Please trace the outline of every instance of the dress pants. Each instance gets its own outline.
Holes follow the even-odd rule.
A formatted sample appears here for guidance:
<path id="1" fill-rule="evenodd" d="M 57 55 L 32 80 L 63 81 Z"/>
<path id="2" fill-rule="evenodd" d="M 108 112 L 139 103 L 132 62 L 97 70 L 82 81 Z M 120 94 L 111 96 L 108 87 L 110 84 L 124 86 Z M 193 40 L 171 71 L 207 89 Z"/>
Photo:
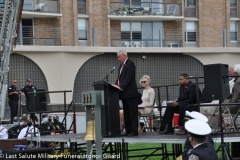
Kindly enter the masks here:
<path id="1" fill-rule="evenodd" d="M 122 99 L 123 106 L 124 116 L 125 129 L 127 134 L 134 133 L 138 134 L 138 107 L 137 102 L 138 104 L 138 99 L 137 97 L 133 97 L 133 98 Z"/>
<path id="2" fill-rule="evenodd" d="M 172 106 L 167 106 L 165 112 L 164 116 L 163 117 L 163 123 L 164 127 L 167 123 L 168 126 L 168 129 L 171 129 L 172 127 L 172 122 L 174 114 L 175 113 L 179 113 L 179 106 L 174 107 Z"/>
<path id="3" fill-rule="evenodd" d="M 35 110 L 33 109 L 30 101 L 31 100 L 27 100 L 26 103 L 26 107 L 28 111 L 28 112 L 32 112 Z M 30 118 L 33 120 L 38 121 L 38 120 L 35 114 L 33 113 L 31 115 L 30 113 Z M 34 117 L 34 115 L 35 115 L 35 116 Z"/>
<path id="4" fill-rule="evenodd" d="M 9 100 L 9 104 L 11 111 L 11 123 L 13 123 L 13 118 L 17 116 L 18 108 L 18 101 L 16 100 Z"/>

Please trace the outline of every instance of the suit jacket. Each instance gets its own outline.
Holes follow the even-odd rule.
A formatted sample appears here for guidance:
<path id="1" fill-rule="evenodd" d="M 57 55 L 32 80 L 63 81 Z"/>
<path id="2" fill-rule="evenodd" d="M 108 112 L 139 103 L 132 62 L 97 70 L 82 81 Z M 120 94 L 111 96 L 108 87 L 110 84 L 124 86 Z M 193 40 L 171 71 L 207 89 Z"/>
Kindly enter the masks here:
<path id="1" fill-rule="evenodd" d="M 230 97 L 230 101 L 228 102 L 232 103 L 236 103 L 238 102 L 239 104 L 240 100 L 240 77 L 237 77 L 235 80 L 235 82 L 232 89 L 232 93 Z M 239 108 L 239 105 L 230 105 L 229 108 L 231 113 L 233 114 L 237 112 Z"/>
<path id="2" fill-rule="evenodd" d="M 187 87 L 183 93 L 183 88 L 184 86 L 182 85 L 180 86 L 179 91 L 179 96 L 177 100 L 178 103 L 180 107 L 183 106 L 188 106 L 190 104 L 196 104 L 197 102 L 196 86 L 196 84 L 190 81 L 189 82 L 187 85 Z M 198 88 L 199 92 L 199 99 L 201 95 L 201 93 L 200 88 L 199 90 Z"/>
<path id="3" fill-rule="evenodd" d="M 136 82 L 135 76 L 136 70 L 136 68 L 134 62 L 129 59 L 127 59 L 121 72 L 121 75 L 120 72 L 121 68 L 122 68 L 122 64 L 121 63 L 118 69 L 118 74 L 120 84 L 120 88 L 124 91 L 120 91 L 119 95 L 121 100 L 122 99 L 137 97 L 138 95 L 137 87 Z M 116 84 L 117 84 L 118 80 L 117 78 Z M 120 74 L 120 76 L 119 75 Z"/>
<path id="4" fill-rule="evenodd" d="M 216 153 L 214 146 L 214 143 L 212 138 L 210 134 L 209 134 L 205 137 L 207 137 L 207 143 L 206 141 L 208 149 L 212 152 L 210 153 L 213 153 L 212 157 L 213 157 L 214 160 L 218 160 L 218 158 L 216 154 L 213 154 Z M 190 143 L 189 138 L 187 138 L 185 142 L 184 148 L 183 157 L 187 157 L 188 151 L 189 153 L 192 149 L 192 147 Z"/>
<path id="5" fill-rule="evenodd" d="M 201 144 L 187 153 L 187 158 L 183 158 L 184 160 L 187 159 L 187 160 L 191 159 L 206 160 L 218 160 L 218 159 L 215 149 L 214 150 L 213 145 L 210 149 L 207 143 L 202 143 L 204 144 Z"/>

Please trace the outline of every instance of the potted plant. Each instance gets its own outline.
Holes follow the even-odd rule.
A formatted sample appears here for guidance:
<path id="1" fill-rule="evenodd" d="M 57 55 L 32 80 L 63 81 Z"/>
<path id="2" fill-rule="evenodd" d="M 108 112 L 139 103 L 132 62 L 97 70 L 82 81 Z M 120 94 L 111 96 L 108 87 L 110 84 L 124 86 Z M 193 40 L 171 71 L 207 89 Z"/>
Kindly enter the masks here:
<path id="1" fill-rule="evenodd" d="M 127 8 L 126 7 L 122 7 L 123 14 L 126 15 L 127 13 Z"/>
<path id="2" fill-rule="evenodd" d="M 142 11 L 143 15 L 148 15 L 149 13 L 149 11 L 148 10 L 144 10 Z"/>
<path id="3" fill-rule="evenodd" d="M 120 14 L 122 14 L 123 10 L 122 12 L 122 7 L 119 7 L 118 12 Z"/>

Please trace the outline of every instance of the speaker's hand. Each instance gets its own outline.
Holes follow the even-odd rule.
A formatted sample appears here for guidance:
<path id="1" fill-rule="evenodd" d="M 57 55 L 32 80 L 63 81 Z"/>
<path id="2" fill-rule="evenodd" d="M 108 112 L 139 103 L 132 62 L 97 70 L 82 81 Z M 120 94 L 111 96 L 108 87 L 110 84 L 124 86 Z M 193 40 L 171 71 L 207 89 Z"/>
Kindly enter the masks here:
<path id="1" fill-rule="evenodd" d="M 178 102 L 174 101 L 171 103 L 173 107 L 177 107 L 179 105 Z"/>

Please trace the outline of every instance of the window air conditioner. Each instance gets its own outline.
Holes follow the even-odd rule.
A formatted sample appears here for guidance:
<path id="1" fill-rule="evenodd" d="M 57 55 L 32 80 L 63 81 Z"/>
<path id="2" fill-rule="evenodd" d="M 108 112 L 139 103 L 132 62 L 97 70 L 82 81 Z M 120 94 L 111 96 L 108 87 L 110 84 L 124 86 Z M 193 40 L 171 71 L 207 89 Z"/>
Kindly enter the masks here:
<path id="1" fill-rule="evenodd" d="M 168 43 L 167 47 L 168 46 L 170 48 L 178 48 L 179 46 L 179 44 L 177 43 Z"/>

